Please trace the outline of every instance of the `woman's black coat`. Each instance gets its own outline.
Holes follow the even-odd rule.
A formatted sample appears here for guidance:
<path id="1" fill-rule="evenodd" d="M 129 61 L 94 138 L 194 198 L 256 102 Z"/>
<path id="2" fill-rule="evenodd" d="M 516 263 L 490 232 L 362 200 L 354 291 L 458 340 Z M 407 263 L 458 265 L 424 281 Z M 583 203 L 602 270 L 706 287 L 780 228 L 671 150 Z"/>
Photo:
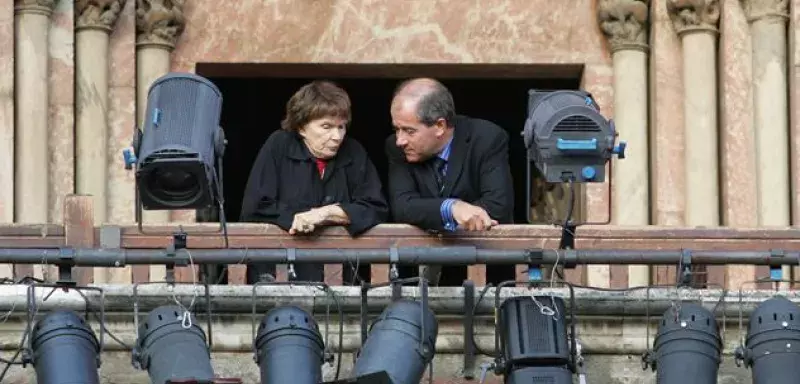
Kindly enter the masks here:
<path id="1" fill-rule="evenodd" d="M 336 203 L 346 212 L 351 222 L 345 227 L 351 236 L 356 236 L 387 220 L 389 208 L 383 195 L 381 183 L 374 166 L 362 145 L 346 136 L 336 156 L 327 163 L 323 179 L 319 175 L 315 160 L 297 133 L 278 130 L 271 135 L 262 147 L 252 168 L 244 194 L 240 221 L 272 223 L 288 231 L 291 227 L 294 215 L 311 209 Z"/>

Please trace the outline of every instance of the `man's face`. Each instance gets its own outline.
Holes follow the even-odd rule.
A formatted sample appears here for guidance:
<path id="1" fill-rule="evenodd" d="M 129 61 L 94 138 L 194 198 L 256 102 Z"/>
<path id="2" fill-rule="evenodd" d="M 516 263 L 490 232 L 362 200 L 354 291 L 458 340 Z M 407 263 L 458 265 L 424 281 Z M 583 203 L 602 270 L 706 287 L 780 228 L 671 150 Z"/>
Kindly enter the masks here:
<path id="1" fill-rule="evenodd" d="M 419 121 L 417 114 L 416 101 L 405 99 L 396 99 L 392 104 L 391 109 L 392 123 L 394 127 L 396 135 L 396 144 L 403 152 L 407 161 L 411 163 L 422 162 L 432 157 L 440 151 L 445 133 L 446 124 L 444 120 L 440 119 L 437 123 L 431 126 L 427 126 Z"/>

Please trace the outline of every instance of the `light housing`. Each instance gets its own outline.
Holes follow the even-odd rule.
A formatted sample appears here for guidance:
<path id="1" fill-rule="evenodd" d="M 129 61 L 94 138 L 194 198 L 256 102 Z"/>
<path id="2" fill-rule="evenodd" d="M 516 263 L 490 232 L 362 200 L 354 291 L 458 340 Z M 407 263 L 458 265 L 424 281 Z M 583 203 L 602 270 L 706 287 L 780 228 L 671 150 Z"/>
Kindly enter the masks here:
<path id="1" fill-rule="evenodd" d="M 654 343 L 652 368 L 657 371 L 656 378 L 656 384 L 716 384 L 721 357 L 722 341 L 714 314 L 709 310 L 698 304 L 690 303 L 682 303 L 671 307 L 663 314 Z"/>
<path id="2" fill-rule="evenodd" d="M 149 313 L 144 323 L 139 326 L 137 340 L 132 359 L 135 367 L 139 369 L 147 370 L 152 384 L 166 384 L 183 382 L 202 383 L 214 383 L 215 379 L 205 333 L 203 329 L 198 326 L 195 317 L 178 306 L 169 305 L 158 307 Z"/>
<path id="3" fill-rule="evenodd" d="M 800 377 L 800 307 L 783 296 L 777 296 L 761 303 L 750 316 L 745 346 L 737 349 L 736 354 L 737 361 L 743 361 L 747 367 L 752 368 L 752 379 L 754 384 L 785 384 L 796 383 Z"/>
<path id="4" fill-rule="evenodd" d="M 100 344 L 95 334 L 87 322 L 73 311 L 53 311 L 37 322 L 31 331 L 30 340 L 31 351 L 30 362 L 35 368 L 38 384 L 100 384 L 98 369 L 100 365 Z"/>
<path id="5" fill-rule="evenodd" d="M 503 365 L 499 373 L 503 375 L 507 384 L 541 382 L 556 384 L 569 384 L 573 382 L 571 366 L 573 356 L 568 336 L 567 310 L 563 298 L 556 296 L 545 295 L 541 296 L 519 296 L 506 299 L 499 308 L 498 319 L 500 349 Z"/>
<path id="6" fill-rule="evenodd" d="M 625 141 L 615 146 L 616 134 L 614 124 L 603 117 L 599 112 L 599 108 L 590 93 L 577 90 L 559 90 L 553 91 L 529 90 L 528 114 L 522 134 L 527 151 L 529 175 L 532 161 L 548 183 L 573 182 L 605 182 L 605 165 L 614 154 L 624 159 Z"/>
<path id="7" fill-rule="evenodd" d="M 303 384 L 317 384 L 322 382 L 322 367 L 325 359 L 325 345 L 317 323 L 311 314 L 297 306 L 280 306 L 272 309 L 265 315 L 260 323 L 257 335 L 254 341 L 254 346 L 256 351 L 255 360 L 260 369 L 261 384 L 280 384 L 284 383 Z"/>
<path id="8" fill-rule="evenodd" d="M 216 206 L 222 197 L 221 177 L 216 169 L 224 152 L 225 144 L 224 133 L 219 126 L 222 103 L 221 91 L 210 81 L 192 73 L 170 73 L 155 80 L 149 89 L 142 130 L 136 129 L 133 146 L 134 154 L 125 153 L 126 167 L 136 166 L 137 197 L 141 208 L 147 210 L 200 209 Z"/>
<path id="9" fill-rule="evenodd" d="M 354 379 L 339 382 L 366 384 L 419 384 L 426 368 L 431 362 L 435 354 L 435 345 L 438 332 L 438 325 L 434 312 L 426 305 L 418 301 L 403 299 L 397 299 L 390 304 L 373 323 L 368 336 L 357 357 L 353 372 Z"/>

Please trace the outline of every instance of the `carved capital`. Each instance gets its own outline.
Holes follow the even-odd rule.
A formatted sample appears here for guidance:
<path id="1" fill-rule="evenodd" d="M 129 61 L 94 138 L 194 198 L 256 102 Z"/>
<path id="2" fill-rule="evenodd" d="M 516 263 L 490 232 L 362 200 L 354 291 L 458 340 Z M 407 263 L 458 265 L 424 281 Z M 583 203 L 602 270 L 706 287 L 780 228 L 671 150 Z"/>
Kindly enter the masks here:
<path id="1" fill-rule="evenodd" d="M 137 46 L 155 45 L 164 47 L 170 50 L 174 49 L 176 43 L 183 31 L 185 26 L 185 21 L 183 13 L 183 9 L 185 0 L 137 0 L 136 19 Z"/>
<path id="2" fill-rule="evenodd" d="M 75 4 L 76 20 L 76 31 L 87 29 L 96 29 L 111 32 L 127 0 L 76 0 Z"/>
<path id="3" fill-rule="evenodd" d="M 719 0 L 667 0 L 667 10 L 675 28 L 679 35 L 696 31 L 707 31 L 717 33 L 720 17 L 720 7 Z"/>
<path id="4" fill-rule="evenodd" d="M 49 17 L 52 13 L 55 7 L 57 0 L 14 0 L 15 10 L 17 14 L 31 13 L 44 15 Z"/>
<path id="5" fill-rule="evenodd" d="M 625 49 L 647 50 L 649 19 L 649 0 L 601 0 L 598 11 L 598 17 L 601 29 L 611 45 L 612 52 Z"/>
<path id="6" fill-rule="evenodd" d="M 789 0 L 741 0 L 742 6 L 749 22 L 753 22 L 762 19 L 774 19 L 789 20 Z"/>

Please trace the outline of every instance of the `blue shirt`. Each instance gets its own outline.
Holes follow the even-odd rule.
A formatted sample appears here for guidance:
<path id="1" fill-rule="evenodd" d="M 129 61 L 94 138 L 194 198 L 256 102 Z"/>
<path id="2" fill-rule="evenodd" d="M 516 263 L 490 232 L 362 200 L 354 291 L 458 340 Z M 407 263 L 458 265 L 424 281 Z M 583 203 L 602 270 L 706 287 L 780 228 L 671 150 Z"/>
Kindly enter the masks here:
<path id="1" fill-rule="evenodd" d="M 456 200 L 457 199 L 449 198 L 444 200 L 440 207 L 440 212 L 445 230 L 450 231 L 455 231 L 457 227 L 457 223 L 453 217 L 452 211 L 452 207 Z M 452 137 L 441 152 L 436 156 L 445 161 L 443 172 L 446 175 L 448 168 L 451 149 Z"/>

